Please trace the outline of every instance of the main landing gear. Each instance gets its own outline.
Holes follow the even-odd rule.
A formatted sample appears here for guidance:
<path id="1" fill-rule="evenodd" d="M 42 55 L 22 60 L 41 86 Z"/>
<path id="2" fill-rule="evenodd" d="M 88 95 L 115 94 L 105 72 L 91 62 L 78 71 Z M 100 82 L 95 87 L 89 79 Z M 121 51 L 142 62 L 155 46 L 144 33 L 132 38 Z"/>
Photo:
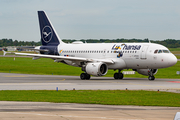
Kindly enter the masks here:
<path id="1" fill-rule="evenodd" d="M 89 80 L 91 76 L 89 74 L 85 73 L 81 73 L 80 77 L 82 81 L 83 80 Z"/>
<path id="2" fill-rule="evenodd" d="M 118 73 L 114 73 L 114 79 L 123 79 L 124 76 L 122 72 L 121 74 L 121 70 L 118 70 Z"/>
<path id="3" fill-rule="evenodd" d="M 154 74 L 154 70 L 156 69 L 150 69 L 149 74 L 148 80 L 149 79 L 151 81 L 155 80 L 155 78 L 153 74 Z"/>

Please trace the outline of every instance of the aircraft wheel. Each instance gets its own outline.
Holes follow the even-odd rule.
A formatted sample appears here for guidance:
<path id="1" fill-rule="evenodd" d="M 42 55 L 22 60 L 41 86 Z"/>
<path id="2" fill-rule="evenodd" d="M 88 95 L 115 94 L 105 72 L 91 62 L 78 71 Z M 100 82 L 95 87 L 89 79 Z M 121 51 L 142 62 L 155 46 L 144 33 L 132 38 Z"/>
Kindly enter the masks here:
<path id="1" fill-rule="evenodd" d="M 86 79 L 89 80 L 91 76 L 88 74 L 86 74 Z"/>
<path id="2" fill-rule="evenodd" d="M 119 78 L 119 74 L 118 73 L 114 73 L 114 79 L 118 79 Z"/>
<path id="3" fill-rule="evenodd" d="M 155 80 L 155 77 L 154 76 L 150 76 L 147 78 L 151 81 Z"/>
<path id="4" fill-rule="evenodd" d="M 85 73 L 81 73 L 80 78 L 82 79 L 80 80 L 85 80 L 86 78 L 86 74 Z"/>
<path id="5" fill-rule="evenodd" d="M 124 76 L 123 73 L 119 73 L 119 79 L 123 79 Z"/>
<path id="6" fill-rule="evenodd" d="M 114 75 L 114 79 L 123 79 L 123 74 L 121 73 L 115 73 Z"/>
<path id="7" fill-rule="evenodd" d="M 85 73 L 81 73 L 80 77 L 81 79 L 82 80 L 86 80 L 84 79 L 89 80 L 91 76 L 89 74 Z"/>

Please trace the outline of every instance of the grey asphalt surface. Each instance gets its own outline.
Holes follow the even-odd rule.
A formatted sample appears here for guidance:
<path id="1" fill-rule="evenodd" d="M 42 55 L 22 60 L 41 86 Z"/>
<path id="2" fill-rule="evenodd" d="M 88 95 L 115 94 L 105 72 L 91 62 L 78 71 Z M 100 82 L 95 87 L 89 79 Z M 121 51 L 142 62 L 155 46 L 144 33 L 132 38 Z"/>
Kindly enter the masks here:
<path id="1" fill-rule="evenodd" d="M 180 107 L 164 107 L 142 106 L 127 106 L 105 105 L 79 104 L 65 103 L 58 103 L 36 102 L 14 102 L 0 101 L 0 120 L 20 120 L 18 119 L 29 120 L 31 119 L 36 120 L 47 120 L 51 119 L 56 120 L 102 120 L 106 119 L 115 120 L 173 120 L 174 116 L 175 116 L 176 112 L 180 112 Z M 158 90 L 162 91 L 175 92 L 180 93 L 180 79 L 157 79 L 154 81 L 150 81 L 146 78 L 125 78 L 122 80 L 115 80 L 110 77 L 92 77 L 91 80 L 80 80 L 79 76 L 70 76 L 48 75 L 36 75 L 22 74 L 4 73 L 0 73 L 0 90 L 54 90 L 58 87 L 59 90 L 66 90 L 64 89 L 70 90 L 74 89 L 79 90 L 87 89 L 96 90 L 100 89 L 105 90 L 115 90 L 113 89 L 125 90 L 126 88 L 130 90 L 140 90 L 138 89 L 147 90 Z"/>
<path id="2" fill-rule="evenodd" d="M 176 112 L 180 111 L 180 107 L 164 107 L 142 106 L 126 106 L 104 105 L 85 104 L 63 103 L 59 103 L 37 102 L 14 102 L 0 101 L 0 119 L 3 120 L 31 120 L 29 119 L 38 120 L 47 120 L 51 119 L 56 120 L 173 120 L 174 116 L 175 116 Z"/>
<path id="3" fill-rule="evenodd" d="M 146 78 L 125 78 L 122 80 L 115 80 L 111 77 L 93 77 L 89 80 L 80 80 L 79 76 L 70 76 L 50 75 L 38 75 L 22 74 L 4 73 L 0 73 L 0 90 L 56 90 L 58 86 L 58 90 L 74 90 L 72 89 L 79 90 L 114 90 L 118 89 L 121 90 L 125 90 L 126 88 L 130 90 L 159 90 L 173 92 L 180 92 L 180 79 L 157 79 L 153 81 L 150 81 Z"/>

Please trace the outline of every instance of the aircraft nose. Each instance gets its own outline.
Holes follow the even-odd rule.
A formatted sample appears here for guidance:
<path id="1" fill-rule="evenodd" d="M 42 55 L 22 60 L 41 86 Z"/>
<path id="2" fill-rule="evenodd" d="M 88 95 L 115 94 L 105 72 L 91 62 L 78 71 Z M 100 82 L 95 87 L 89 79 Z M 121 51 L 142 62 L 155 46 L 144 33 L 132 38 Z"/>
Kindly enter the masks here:
<path id="1" fill-rule="evenodd" d="M 177 59 L 175 55 L 171 54 L 173 55 L 169 56 L 169 58 L 168 62 L 169 66 L 172 66 L 176 64 L 177 63 Z"/>

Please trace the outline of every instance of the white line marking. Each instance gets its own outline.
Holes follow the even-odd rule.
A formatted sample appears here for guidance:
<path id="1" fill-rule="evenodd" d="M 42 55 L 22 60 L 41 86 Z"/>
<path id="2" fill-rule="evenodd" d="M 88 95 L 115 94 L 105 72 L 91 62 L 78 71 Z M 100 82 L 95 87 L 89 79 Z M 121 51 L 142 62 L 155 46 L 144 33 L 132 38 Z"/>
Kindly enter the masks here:
<path id="1" fill-rule="evenodd" d="M 64 117 L 77 118 L 83 118 L 96 119 L 111 119 L 124 120 L 145 120 L 143 119 L 129 119 L 119 118 L 115 118 L 101 117 L 93 117 L 85 116 L 81 116 L 67 115 L 57 115 L 43 114 L 39 114 L 33 113 L 35 114 L 31 113 L 27 113 L 13 112 L 5 112 L 3 113 L 14 114 L 21 114 L 34 115 L 43 116 L 47 116 L 58 117 L 56 116 Z"/>

